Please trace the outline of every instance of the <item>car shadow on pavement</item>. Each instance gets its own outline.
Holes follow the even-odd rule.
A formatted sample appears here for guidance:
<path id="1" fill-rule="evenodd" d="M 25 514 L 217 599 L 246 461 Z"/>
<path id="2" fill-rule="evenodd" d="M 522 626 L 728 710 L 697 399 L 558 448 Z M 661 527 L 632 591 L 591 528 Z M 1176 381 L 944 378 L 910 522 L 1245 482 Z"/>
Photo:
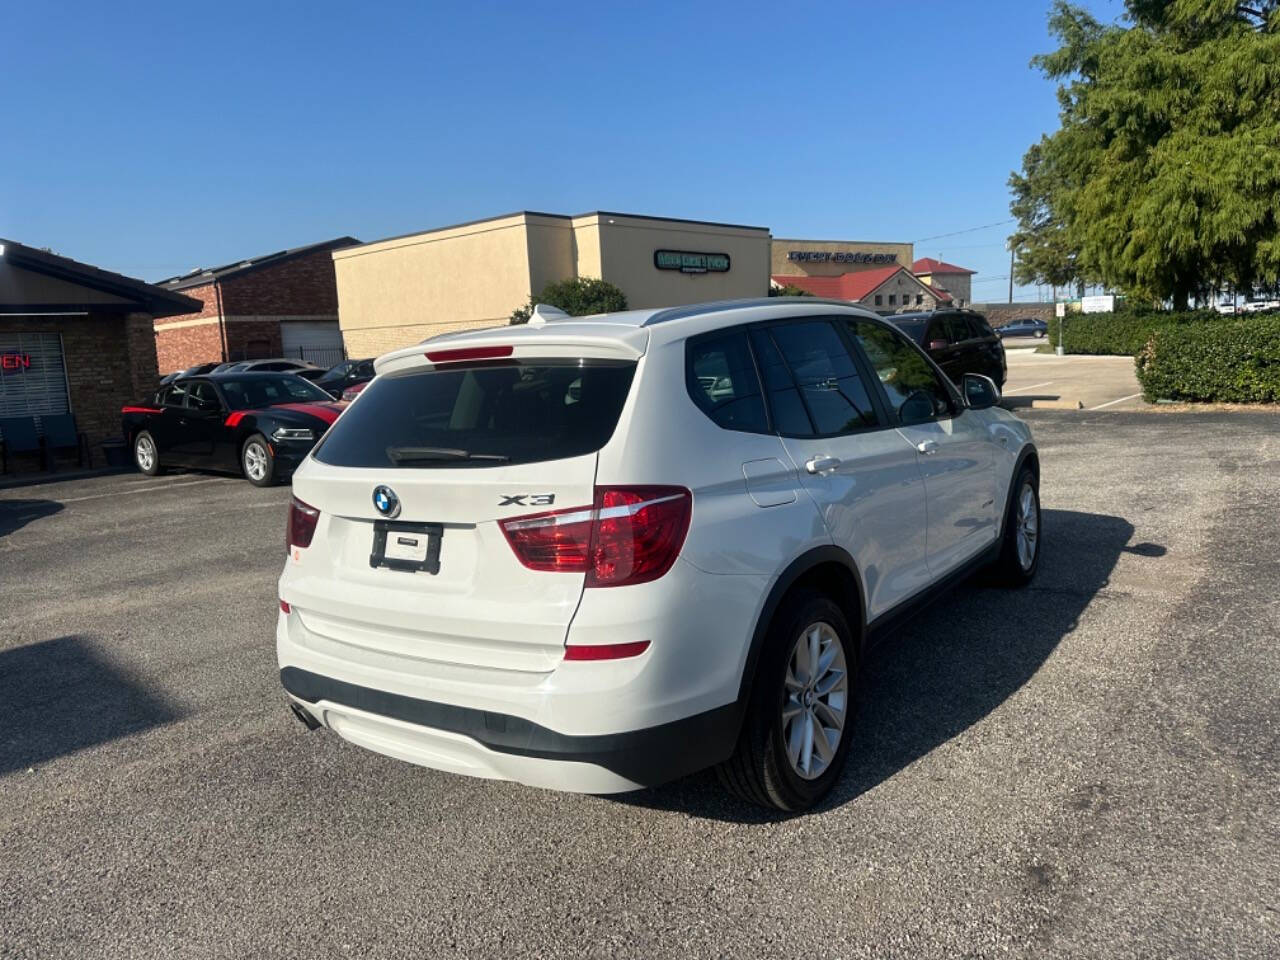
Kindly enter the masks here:
<path id="1" fill-rule="evenodd" d="M 1023 590 L 989 589 L 977 578 L 949 593 L 870 652 L 864 665 L 860 704 L 848 764 L 840 781 L 814 813 L 849 803 L 987 716 L 1029 681 L 1097 595 L 1105 589 L 1122 551 L 1150 559 L 1162 556 L 1165 549 L 1152 543 L 1127 547 L 1135 528 L 1121 517 L 1047 509 L 1042 516 L 1044 546 L 1036 579 Z M 785 817 L 729 797 L 710 770 L 666 786 L 619 796 L 621 802 L 733 822 L 768 822 Z"/>
<path id="2" fill-rule="evenodd" d="M 74 635 L 0 651 L 0 775 L 39 764 L 72 752 L 142 731 L 178 719 L 179 712 L 102 658 L 86 639 Z"/>
<path id="3" fill-rule="evenodd" d="M 44 499 L 0 499 L 0 538 L 15 532 L 33 521 L 55 514 L 63 509 L 63 504 L 56 501 Z"/>

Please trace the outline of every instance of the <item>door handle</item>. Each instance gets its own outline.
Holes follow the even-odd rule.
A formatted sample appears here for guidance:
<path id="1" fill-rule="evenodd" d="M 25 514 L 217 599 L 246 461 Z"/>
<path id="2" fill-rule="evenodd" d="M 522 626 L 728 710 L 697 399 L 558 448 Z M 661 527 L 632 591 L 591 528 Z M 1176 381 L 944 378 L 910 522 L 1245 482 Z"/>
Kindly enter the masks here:
<path id="1" fill-rule="evenodd" d="M 805 467 L 808 472 L 812 474 L 819 474 L 833 471 L 841 465 L 841 459 L 828 456 L 818 456 L 810 459 L 806 462 Z"/>
<path id="2" fill-rule="evenodd" d="M 919 453 L 925 455 L 931 455 L 937 452 L 938 448 L 937 442 L 933 440 L 926 440 L 917 444 L 916 448 Z"/>

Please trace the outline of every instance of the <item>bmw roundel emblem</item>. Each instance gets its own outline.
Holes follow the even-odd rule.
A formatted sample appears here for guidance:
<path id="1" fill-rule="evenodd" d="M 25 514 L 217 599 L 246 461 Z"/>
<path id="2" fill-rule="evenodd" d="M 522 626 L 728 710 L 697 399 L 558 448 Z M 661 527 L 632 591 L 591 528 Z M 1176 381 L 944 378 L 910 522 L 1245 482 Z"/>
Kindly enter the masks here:
<path id="1" fill-rule="evenodd" d="M 392 489 L 385 485 L 378 485 L 373 492 L 373 503 L 378 512 L 387 518 L 394 518 L 400 514 L 401 508 L 400 499 Z"/>

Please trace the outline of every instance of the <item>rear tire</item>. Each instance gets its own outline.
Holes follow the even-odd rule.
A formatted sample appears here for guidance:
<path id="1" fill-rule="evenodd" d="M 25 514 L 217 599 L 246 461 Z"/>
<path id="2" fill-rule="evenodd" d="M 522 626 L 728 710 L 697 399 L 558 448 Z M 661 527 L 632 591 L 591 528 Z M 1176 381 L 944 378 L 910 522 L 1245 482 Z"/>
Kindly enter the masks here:
<path id="1" fill-rule="evenodd" d="M 998 586 L 1021 587 L 1030 582 L 1036 574 L 1040 554 L 1041 534 L 1041 516 L 1038 490 L 1034 473 L 1030 466 L 1023 466 L 1017 475 L 1005 520 L 1001 552 L 991 571 L 993 580 Z"/>
<path id="2" fill-rule="evenodd" d="M 841 609 L 828 597 L 806 589 L 788 597 L 770 624 L 734 755 L 717 768 L 720 781 L 731 793 L 748 802 L 790 813 L 802 812 L 820 801 L 838 781 L 847 759 L 856 707 L 857 655 L 851 630 Z"/>
<path id="3" fill-rule="evenodd" d="M 161 473 L 163 469 L 161 465 L 157 447 L 153 437 L 149 432 L 144 430 L 139 432 L 134 439 L 133 447 L 135 464 L 140 472 L 149 476 L 155 476 Z"/>
<path id="4" fill-rule="evenodd" d="M 261 487 L 273 486 L 276 481 L 276 469 L 274 457 L 269 444 L 261 434 L 253 434 L 245 442 L 241 450 L 241 464 L 243 475 L 251 484 Z"/>

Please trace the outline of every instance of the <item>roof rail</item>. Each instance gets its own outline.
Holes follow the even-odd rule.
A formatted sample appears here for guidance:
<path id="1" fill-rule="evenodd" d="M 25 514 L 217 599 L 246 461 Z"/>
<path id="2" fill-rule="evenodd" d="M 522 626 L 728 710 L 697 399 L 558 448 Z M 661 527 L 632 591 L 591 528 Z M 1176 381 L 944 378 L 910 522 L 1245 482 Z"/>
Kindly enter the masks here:
<path id="1" fill-rule="evenodd" d="M 804 297 L 764 297 L 719 301 L 675 307 L 655 312 L 640 325 L 646 327 L 673 320 L 719 312 L 760 306 L 793 304 L 798 305 L 816 305 L 835 306 L 865 310 L 869 309 L 851 301 L 803 296 Z"/>

